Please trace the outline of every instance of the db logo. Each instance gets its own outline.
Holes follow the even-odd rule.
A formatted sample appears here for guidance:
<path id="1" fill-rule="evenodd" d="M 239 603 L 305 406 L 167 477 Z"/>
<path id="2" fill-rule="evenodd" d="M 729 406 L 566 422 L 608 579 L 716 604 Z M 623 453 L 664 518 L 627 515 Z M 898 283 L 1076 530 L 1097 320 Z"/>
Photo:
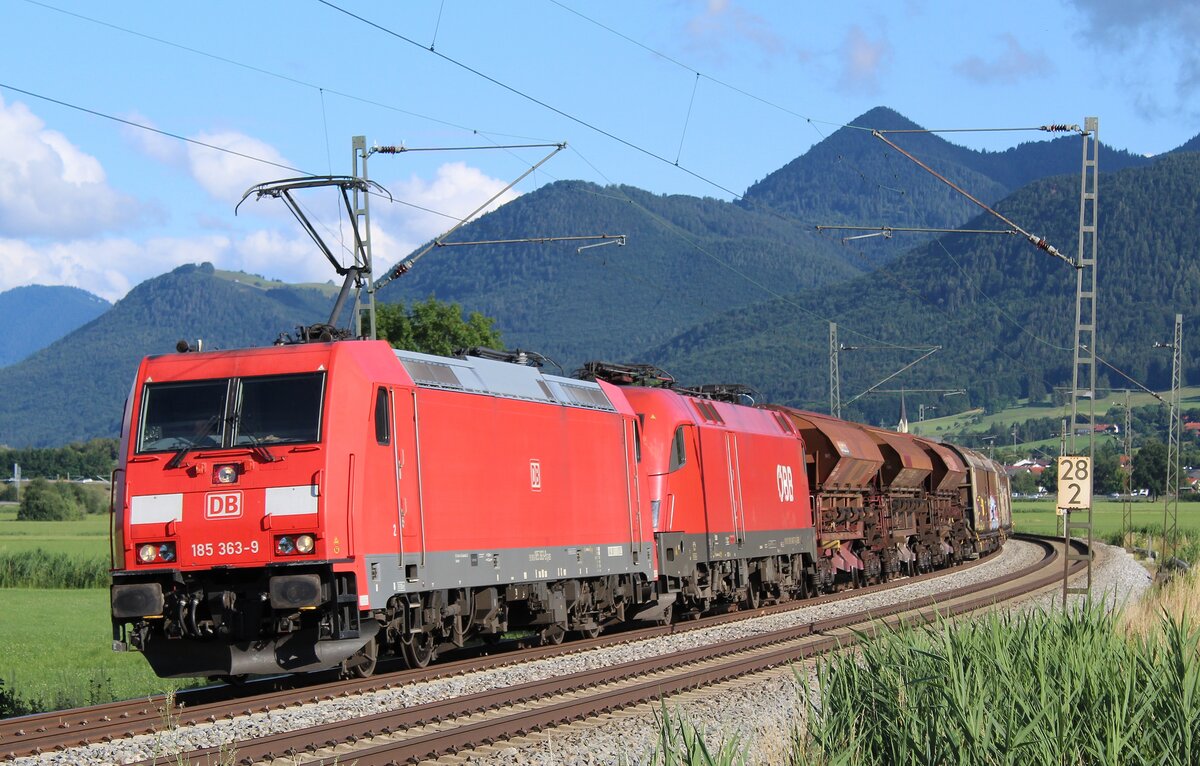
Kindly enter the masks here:
<path id="1" fill-rule="evenodd" d="M 540 491 L 542 482 L 541 468 L 539 460 L 530 460 L 530 473 L 531 489 L 534 491 Z"/>
<path id="2" fill-rule="evenodd" d="M 777 487 L 779 498 L 781 502 L 794 502 L 794 489 L 792 469 L 790 466 L 781 465 L 777 465 Z"/>
<path id="3" fill-rule="evenodd" d="M 232 491 L 232 492 L 210 493 L 206 495 L 205 504 L 205 519 L 225 519 L 242 517 L 242 491 Z"/>

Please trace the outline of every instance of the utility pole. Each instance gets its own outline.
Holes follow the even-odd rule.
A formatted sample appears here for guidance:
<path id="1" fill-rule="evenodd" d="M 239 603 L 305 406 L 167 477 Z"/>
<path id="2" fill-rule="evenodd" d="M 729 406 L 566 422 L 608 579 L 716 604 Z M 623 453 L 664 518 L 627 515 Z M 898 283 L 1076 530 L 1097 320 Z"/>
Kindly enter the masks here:
<path id="1" fill-rule="evenodd" d="M 830 413 L 835 418 L 841 419 L 840 384 L 839 355 L 839 347 L 836 322 L 829 322 L 829 364 L 830 386 Z"/>
<path id="2" fill-rule="evenodd" d="M 1132 482 L 1131 478 L 1133 469 L 1131 411 L 1129 399 L 1129 389 L 1125 393 L 1125 411 L 1123 449 L 1126 461 L 1123 471 L 1122 531 L 1122 546 L 1127 545 L 1132 526 Z"/>
<path id="3" fill-rule="evenodd" d="M 1080 446 L 1076 439 L 1080 398 L 1088 399 L 1087 452 L 1089 471 L 1094 464 L 1095 418 L 1097 273 L 1098 143 L 1098 117 L 1086 117 L 1084 127 L 1077 259 L 1074 264 L 1077 275 L 1075 333 L 1070 429 L 1071 455 L 1080 456 Z M 1090 595 L 1092 582 L 1093 544 L 1093 509 L 1090 501 L 1085 508 L 1078 509 L 1079 520 L 1072 519 L 1071 509 L 1064 509 L 1064 546 L 1063 603 L 1065 608 L 1070 592 Z M 1086 587 L 1069 587 L 1068 576 L 1072 560 L 1086 560 Z M 1087 552 L 1083 554 L 1072 553 L 1070 545 L 1073 530 L 1086 534 Z M 1088 475 L 1085 480 L 1091 485 L 1094 477 Z"/>
<path id="4" fill-rule="evenodd" d="M 368 180 L 367 161 L 370 154 L 366 146 L 365 136 L 353 136 L 352 141 L 352 158 L 353 176 L 364 182 L 362 186 L 353 186 L 352 208 L 356 229 L 360 234 L 360 248 L 355 248 L 355 266 L 361 269 L 365 283 L 365 299 L 361 288 L 355 295 L 355 318 L 354 333 L 356 337 L 372 340 L 376 339 L 375 283 L 373 275 L 369 206 L 370 195 L 365 184 Z"/>
<path id="5" fill-rule="evenodd" d="M 1166 483 L 1164 491 L 1164 529 L 1160 570 L 1166 565 L 1169 556 L 1174 554 L 1177 531 L 1178 503 L 1180 476 L 1179 462 L 1180 454 L 1181 417 L 1179 403 L 1180 387 L 1182 332 L 1182 314 L 1175 314 L 1173 341 L 1170 346 L 1172 353 L 1172 386 L 1170 398 L 1168 432 L 1169 432 L 1166 473 Z"/>

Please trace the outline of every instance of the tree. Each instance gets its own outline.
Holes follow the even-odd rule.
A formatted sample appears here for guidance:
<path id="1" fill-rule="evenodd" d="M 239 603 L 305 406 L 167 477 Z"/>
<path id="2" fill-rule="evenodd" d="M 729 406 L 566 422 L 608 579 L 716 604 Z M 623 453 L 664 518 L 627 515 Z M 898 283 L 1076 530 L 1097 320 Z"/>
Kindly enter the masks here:
<path id="1" fill-rule="evenodd" d="M 1148 488 L 1155 497 L 1164 491 L 1167 453 L 1166 446 L 1157 440 L 1147 440 L 1141 449 L 1135 454 L 1132 481 L 1134 489 Z"/>
<path id="2" fill-rule="evenodd" d="M 1122 482 L 1118 456 L 1109 444 L 1107 449 L 1102 448 L 1095 452 L 1093 467 L 1093 488 L 1095 493 L 1102 494 L 1109 494 L 1120 491 Z"/>
<path id="3" fill-rule="evenodd" d="M 1012 478 L 1011 485 L 1012 491 L 1024 495 L 1031 495 L 1037 493 L 1037 482 L 1030 471 L 1025 470 L 1017 472 Z"/>
<path id="4" fill-rule="evenodd" d="M 376 325 L 379 336 L 397 348 L 445 356 L 453 355 L 457 350 L 478 346 L 503 349 L 500 333 L 493 328 L 495 320 L 478 312 L 471 312 L 464 320 L 461 306 L 456 303 L 444 303 L 431 296 L 427 301 L 414 303 L 407 313 L 403 304 L 378 304 L 376 310 Z"/>
<path id="5" fill-rule="evenodd" d="M 74 501 L 69 492 L 65 494 L 45 479 L 35 477 L 22 493 L 17 519 L 24 520 L 58 521 L 63 520 L 76 520 L 83 517 L 83 511 Z"/>

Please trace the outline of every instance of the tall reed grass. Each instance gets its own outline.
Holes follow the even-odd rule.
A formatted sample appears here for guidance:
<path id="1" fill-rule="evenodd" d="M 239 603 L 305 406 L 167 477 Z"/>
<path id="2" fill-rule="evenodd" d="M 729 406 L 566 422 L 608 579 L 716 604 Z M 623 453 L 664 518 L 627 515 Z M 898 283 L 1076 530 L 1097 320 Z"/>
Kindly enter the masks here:
<path id="1" fill-rule="evenodd" d="M 1072 613 L 1035 613 L 1022 616 L 991 616 L 893 633 L 862 644 L 856 652 L 823 662 L 818 670 L 819 687 L 802 741 L 800 762 L 854 766 L 868 764 L 1196 764 L 1200 758 L 1200 635 L 1187 616 L 1162 614 L 1156 629 L 1146 634 L 1123 630 L 1119 617 L 1092 606 Z"/>
<path id="2" fill-rule="evenodd" d="M 73 556 L 62 553 L 52 553 L 40 549 L 0 553 L 0 588 L 98 588 L 107 587 L 109 583 L 109 562 L 107 558 Z"/>

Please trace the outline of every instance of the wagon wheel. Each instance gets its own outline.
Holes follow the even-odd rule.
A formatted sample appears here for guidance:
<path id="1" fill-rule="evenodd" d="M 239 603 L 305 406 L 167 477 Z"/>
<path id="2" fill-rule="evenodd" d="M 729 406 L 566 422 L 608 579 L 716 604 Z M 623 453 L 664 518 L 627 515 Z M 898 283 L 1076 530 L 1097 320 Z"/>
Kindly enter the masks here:
<path id="1" fill-rule="evenodd" d="M 343 675 L 347 677 L 367 678 L 374 674 L 377 665 L 378 655 L 378 640 L 373 637 L 360 651 L 343 663 Z"/>
<path id="2" fill-rule="evenodd" d="M 562 625 L 557 623 L 549 626 L 540 632 L 539 638 L 542 645 L 559 645 L 563 643 L 565 637 L 566 631 Z"/>
<path id="3" fill-rule="evenodd" d="M 432 634 L 423 631 L 411 635 L 408 639 L 402 642 L 402 652 L 408 667 L 414 669 L 427 667 L 436 654 L 436 643 Z"/>
<path id="4" fill-rule="evenodd" d="M 761 594 L 757 586 L 752 580 L 747 586 L 746 591 L 745 605 L 748 610 L 755 610 L 761 605 Z"/>
<path id="5" fill-rule="evenodd" d="M 585 639 L 595 639 L 601 632 L 601 626 L 597 624 L 593 623 L 588 627 L 582 627 L 577 630 L 580 636 Z"/>

